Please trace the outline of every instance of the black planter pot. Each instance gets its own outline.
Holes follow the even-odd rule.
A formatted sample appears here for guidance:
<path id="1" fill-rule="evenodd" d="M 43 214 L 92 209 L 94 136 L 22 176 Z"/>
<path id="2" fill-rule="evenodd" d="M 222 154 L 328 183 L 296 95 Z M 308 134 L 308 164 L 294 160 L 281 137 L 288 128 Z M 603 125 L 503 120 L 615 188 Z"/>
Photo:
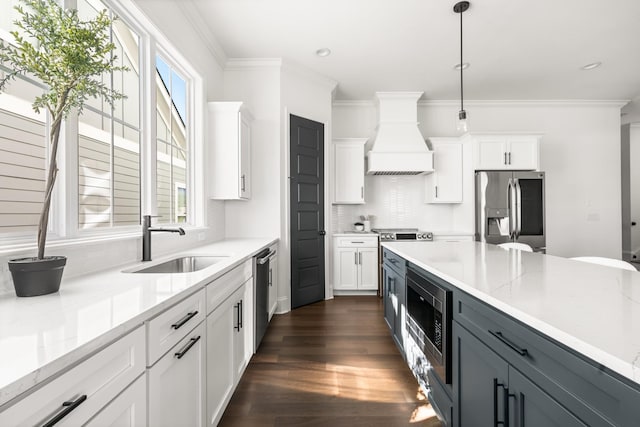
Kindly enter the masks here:
<path id="1" fill-rule="evenodd" d="M 63 256 L 49 256 L 41 260 L 36 257 L 22 258 L 9 260 L 9 269 L 12 275 L 15 290 L 17 297 L 26 297 L 43 295 L 57 292 L 59 290 L 64 268 L 67 259 Z"/>

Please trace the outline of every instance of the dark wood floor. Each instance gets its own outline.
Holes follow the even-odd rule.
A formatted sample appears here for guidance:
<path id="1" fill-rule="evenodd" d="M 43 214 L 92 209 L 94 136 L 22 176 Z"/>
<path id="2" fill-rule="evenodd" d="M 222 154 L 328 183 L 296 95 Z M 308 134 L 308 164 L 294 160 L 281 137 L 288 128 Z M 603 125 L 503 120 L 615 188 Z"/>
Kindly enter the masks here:
<path id="1" fill-rule="evenodd" d="M 219 426 L 350 426 L 384 427 L 399 426 L 441 426 L 393 342 L 383 317 L 381 299 L 373 297 L 341 297 L 297 309 L 287 314 L 274 317 L 259 349 L 252 359 L 221 421 Z"/>

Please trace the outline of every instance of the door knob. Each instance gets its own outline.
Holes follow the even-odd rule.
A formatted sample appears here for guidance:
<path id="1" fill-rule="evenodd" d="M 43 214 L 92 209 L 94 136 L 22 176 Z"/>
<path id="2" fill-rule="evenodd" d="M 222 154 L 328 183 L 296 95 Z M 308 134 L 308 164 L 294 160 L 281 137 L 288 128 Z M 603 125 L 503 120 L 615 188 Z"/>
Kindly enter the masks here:
<path id="1" fill-rule="evenodd" d="M 637 223 L 634 221 L 632 221 L 631 224 L 631 226 L 635 226 Z"/>
<path id="2" fill-rule="evenodd" d="M 322 230 L 321 230 L 317 232 L 319 233 L 318 234 L 322 236 L 326 235 L 326 231 Z"/>

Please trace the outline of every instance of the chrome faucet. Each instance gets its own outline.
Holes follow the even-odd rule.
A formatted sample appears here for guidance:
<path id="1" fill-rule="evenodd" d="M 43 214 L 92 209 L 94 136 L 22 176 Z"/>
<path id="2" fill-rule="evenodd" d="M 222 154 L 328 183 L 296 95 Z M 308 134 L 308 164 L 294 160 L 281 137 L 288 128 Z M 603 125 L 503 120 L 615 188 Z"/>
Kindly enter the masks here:
<path id="1" fill-rule="evenodd" d="M 180 227 L 174 228 L 151 227 L 151 215 L 143 215 L 143 236 L 142 243 L 142 261 L 151 261 L 151 232 L 165 232 L 178 233 L 181 235 L 185 235 L 184 229 Z"/>

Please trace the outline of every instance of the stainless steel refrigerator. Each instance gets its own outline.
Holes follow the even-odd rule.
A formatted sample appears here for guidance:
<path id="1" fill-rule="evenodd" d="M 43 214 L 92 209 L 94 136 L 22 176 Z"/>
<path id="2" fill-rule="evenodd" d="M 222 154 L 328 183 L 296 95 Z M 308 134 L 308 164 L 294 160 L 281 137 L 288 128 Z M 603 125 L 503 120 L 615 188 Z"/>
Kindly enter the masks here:
<path id="1" fill-rule="evenodd" d="M 476 203 L 475 207 L 476 221 L 475 240 L 495 244 L 510 242 L 517 242 L 529 244 L 535 251 L 544 252 L 546 247 L 545 228 L 545 172 L 501 171 L 476 171 L 475 176 Z"/>

